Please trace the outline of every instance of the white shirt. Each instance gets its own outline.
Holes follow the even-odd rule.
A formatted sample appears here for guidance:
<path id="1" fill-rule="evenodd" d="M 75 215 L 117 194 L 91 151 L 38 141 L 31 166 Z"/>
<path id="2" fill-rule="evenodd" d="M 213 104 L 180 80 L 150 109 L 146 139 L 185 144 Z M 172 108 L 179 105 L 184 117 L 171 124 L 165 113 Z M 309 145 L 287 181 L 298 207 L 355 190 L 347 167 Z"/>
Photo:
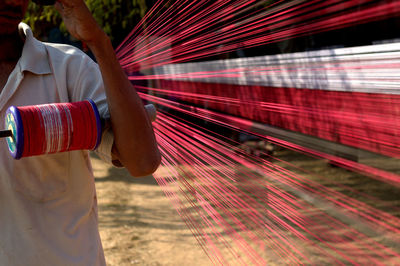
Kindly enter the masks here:
<path id="1" fill-rule="evenodd" d="M 8 152 L 6 141 L 2 138 L 0 155 L 0 265 L 105 265 L 104 257 L 98 230 L 96 193 L 90 160 L 87 151 L 76 151 L 30 157 L 14 160 Z M 26 37 L 22 55 L 0 94 L 0 125 L 4 125 L 5 110 L 11 105 L 19 106 L 61 102 L 73 102 L 91 98 L 97 105 L 101 116 L 108 117 L 108 110 L 102 80 L 97 64 L 79 50 L 67 45 L 42 43 L 34 38 L 31 29 L 22 22 L 19 27 Z M 99 148 L 110 162 L 111 159 L 112 135 L 106 133 Z"/>

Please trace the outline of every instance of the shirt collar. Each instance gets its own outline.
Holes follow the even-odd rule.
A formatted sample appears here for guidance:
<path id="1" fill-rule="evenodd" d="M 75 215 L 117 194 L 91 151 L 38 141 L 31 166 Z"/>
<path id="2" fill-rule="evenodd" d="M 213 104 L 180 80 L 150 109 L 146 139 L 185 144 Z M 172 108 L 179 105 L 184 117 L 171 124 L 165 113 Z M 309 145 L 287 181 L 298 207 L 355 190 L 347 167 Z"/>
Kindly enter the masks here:
<path id="1" fill-rule="evenodd" d="M 48 56 L 45 45 L 41 42 L 34 38 L 31 28 L 25 23 L 22 22 L 18 25 L 20 34 L 25 40 L 21 57 L 19 61 L 21 72 L 28 71 L 38 75 L 43 74 L 50 74 L 51 70 Z"/>

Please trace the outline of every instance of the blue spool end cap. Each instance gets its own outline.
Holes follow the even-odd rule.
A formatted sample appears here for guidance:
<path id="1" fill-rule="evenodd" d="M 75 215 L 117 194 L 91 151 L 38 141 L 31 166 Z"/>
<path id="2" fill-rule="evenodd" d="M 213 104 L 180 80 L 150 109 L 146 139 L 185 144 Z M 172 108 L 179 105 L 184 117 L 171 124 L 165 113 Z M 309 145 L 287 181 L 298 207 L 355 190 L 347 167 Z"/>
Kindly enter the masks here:
<path id="1" fill-rule="evenodd" d="M 10 153 L 14 159 L 20 159 L 22 155 L 24 146 L 24 134 L 23 125 L 20 113 L 17 107 L 12 106 L 7 109 L 6 113 L 5 124 L 5 128 L 12 131 L 12 136 L 6 138 L 7 143 L 8 147 Z"/>
<path id="2" fill-rule="evenodd" d="M 90 103 L 93 109 L 95 116 L 97 131 L 97 138 L 96 143 L 92 150 L 96 150 L 99 145 L 101 141 L 102 133 L 102 129 L 100 116 L 96 105 L 93 100 L 90 99 L 86 100 Z"/>

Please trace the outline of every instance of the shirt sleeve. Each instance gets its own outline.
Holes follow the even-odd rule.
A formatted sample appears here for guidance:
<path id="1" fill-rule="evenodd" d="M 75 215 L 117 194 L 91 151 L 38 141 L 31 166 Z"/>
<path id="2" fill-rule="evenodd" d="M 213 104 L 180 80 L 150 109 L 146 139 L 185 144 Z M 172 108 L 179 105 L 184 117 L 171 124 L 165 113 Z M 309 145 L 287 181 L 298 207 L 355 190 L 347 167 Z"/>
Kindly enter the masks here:
<path id="1" fill-rule="evenodd" d="M 71 101 L 80 101 L 90 99 L 94 101 L 98 109 L 101 119 L 105 122 L 102 131 L 102 138 L 98 147 L 95 151 L 104 162 L 111 164 L 117 167 L 122 167 L 122 165 L 116 158 L 115 154 L 112 153 L 113 149 L 114 137 L 111 125 L 109 122 L 110 116 L 103 81 L 100 70 L 97 64 L 87 56 L 83 54 L 79 67 L 71 71 L 71 76 L 75 71 L 75 77 L 73 78 L 74 82 L 70 87 L 70 92 L 69 92 Z"/>
<path id="2" fill-rule="evenodd" d="M 123 167 L 123 166 L 113 153 L 114 136 L 113 133 L 112 129 L 108 122 L 106 122 L 106 125 L 103 130 L 102 133 L 101 143 L 95 151 L 96 153 L 103 161 L 116 167 Z"/>

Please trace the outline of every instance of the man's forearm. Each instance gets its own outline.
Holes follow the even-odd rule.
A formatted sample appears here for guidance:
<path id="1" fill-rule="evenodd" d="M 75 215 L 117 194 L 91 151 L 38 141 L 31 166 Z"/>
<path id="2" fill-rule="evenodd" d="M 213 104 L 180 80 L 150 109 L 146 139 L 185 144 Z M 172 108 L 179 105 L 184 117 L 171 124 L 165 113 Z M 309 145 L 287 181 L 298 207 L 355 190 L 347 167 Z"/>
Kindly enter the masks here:
<path id="1" fill-rule="evenodd" d="M 141 100 L 120 66 L 115 54 L 114 50 L 108 37 L 103 32 L 96 41 L 88 44 L 96 59 L 101 71 L 105 87 L 115 141 L 114 144 L 117 151 L 117 156 L 120 161 L 129 171 L 134 176 L 140 176 L 149 174 L 153 172 L 159 164 L 160 158 L 151 123 L 144 108 Z"/>

